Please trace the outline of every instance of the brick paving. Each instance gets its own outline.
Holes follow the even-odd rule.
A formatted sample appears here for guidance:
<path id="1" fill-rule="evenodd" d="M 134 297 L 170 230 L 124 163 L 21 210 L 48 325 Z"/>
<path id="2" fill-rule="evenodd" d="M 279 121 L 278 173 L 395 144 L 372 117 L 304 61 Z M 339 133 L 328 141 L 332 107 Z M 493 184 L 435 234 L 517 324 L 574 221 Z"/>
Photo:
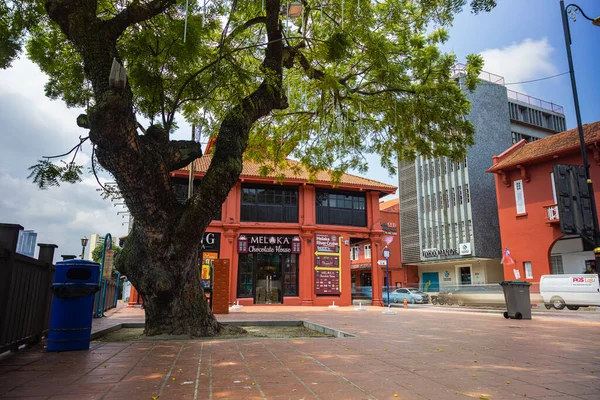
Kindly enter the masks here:
<path id="1" fill-rule="evenodd" d="M 303 338 L 114 343 L 93 342 L 90 351 L 48 353 L 41 347 L 0 355 L 0 398 L 57 399 L 343 399 L 505 399 L 509 398 L 552 399 L 600 399 L 600 356 L 597 345 L 600 321 L 555 320 L 536 316 L 530 321 L 506 320 L 499 314 L 468 313 L 421 308 L 399 309 L 397 316 L 381 315 L 382 308 L 369 307 L 367 312 L 355 312 L 351 306 L 338 309 L 276 306 L 272 307 L 246 307 L 241 311 L 218 317 L 223 321 L 284 320 L 307 320 L 359 335 L 354 338 Z M 125 321 L 143 321 L 143 309 L 118 309 L 106 318 L 95 321 L 95 330 Z"/>

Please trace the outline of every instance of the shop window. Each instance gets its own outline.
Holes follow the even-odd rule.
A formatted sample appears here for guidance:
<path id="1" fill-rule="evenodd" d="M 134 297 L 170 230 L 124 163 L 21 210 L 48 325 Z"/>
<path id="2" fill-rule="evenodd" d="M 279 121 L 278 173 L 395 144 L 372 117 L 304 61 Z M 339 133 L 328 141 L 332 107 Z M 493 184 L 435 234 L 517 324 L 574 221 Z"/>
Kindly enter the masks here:
<path id="1" fill-rule="evenodd" d="M 367 259 L 371 259 L 371 246 L 369 245 L 365 245 L 364 248 L 364 258 Z"/>
<path id="2" fill-rule="evenodd" d="M 298 267 L 297 262 L 298 256 L 295 254 L 291 254 L 283 256 L 283 296 L 298 296 Z"/>
<path id="3" fill-rule="evenodd" d="M 248 254 L 239 254 L 238 276 L 238 280 L 237 297 L 242 298 L 253 298 L 253 283 L 254 261 L 255 255 L 250 253 Z"/>
<path id="4" fill-rule="evenodd" d="M 317 190 L 316 197 L 316 216 L 317 224 L 345 225 L 352 226 L 366 226 L 366 194 L 345 193 L 333 191 L 321 190 Z"/>
<path id="5" fill-rule="evenodd" d="M 297 187 L 275 186 L 263 186 L 244 185 L 242 188 L 241 221 L 254 222 L 298 222 L 298 191 Z"/>
<path id="6" fill-rule="evenodd" d="M 524 262 L 524 267 L 526 278 L 527 279 L 533 279 L 532 264 L 531 262 Z"/>

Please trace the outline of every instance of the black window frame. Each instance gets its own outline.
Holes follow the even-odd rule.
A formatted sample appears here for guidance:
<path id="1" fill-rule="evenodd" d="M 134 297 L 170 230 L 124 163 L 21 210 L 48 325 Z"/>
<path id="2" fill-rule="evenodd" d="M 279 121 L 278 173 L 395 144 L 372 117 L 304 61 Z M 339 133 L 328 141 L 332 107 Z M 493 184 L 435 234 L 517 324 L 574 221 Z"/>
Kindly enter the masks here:
<path id="1" fill-rule="evenodd" d="M 317 189 L 315 201 L 316 209 L 316 223 L 326 225 L 352 226 L 367 227 L 367 209 L 366 194 L 364 193 L 341 191 L 322 189 Z"/>
<path id="2" fill-rule="evenodd" d="M 299 219 L 299 193 L 298 186 L 278 185 L 243 184 L 241 188 L 241 199 L 240 220 L 243 222 L 266 222 L 289 223 L 298 223 Z"/>

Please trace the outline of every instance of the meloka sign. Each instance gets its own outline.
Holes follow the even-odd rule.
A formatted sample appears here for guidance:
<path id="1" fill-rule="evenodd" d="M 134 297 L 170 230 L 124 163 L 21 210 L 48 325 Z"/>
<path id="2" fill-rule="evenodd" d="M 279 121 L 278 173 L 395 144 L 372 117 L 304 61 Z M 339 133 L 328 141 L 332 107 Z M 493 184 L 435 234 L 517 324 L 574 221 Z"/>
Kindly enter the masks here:
<path id="1" fill-rule="evenodd" d="M 451 256 L 458 255 L 460 254 L 458 249 L 450 248 L 452 249 L 433 249 L 423 250 L 422 254 L 424 258 L 431 258 L 441 256 Z"/>
<path id="2" fill-rule="evenodd" d="M 253 235 L 249 234 L 247 235 L 243 235 L 247 241 L 247 253 L 292 253 L 292 245 L 294 236 L 290 235 Z"/>

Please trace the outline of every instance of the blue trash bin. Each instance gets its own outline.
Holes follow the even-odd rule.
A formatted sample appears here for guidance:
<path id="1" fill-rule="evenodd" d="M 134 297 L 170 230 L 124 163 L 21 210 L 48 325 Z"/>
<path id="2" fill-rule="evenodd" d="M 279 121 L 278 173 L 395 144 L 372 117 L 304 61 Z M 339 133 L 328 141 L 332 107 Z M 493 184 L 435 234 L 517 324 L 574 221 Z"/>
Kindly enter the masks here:
<path id="1" fill-rule="evenodd" d="M 99 274 L 100 264 L 85 260 L 73 259 L 56 263 L 54 282 L 52 286 L 53 298 L 50 321 L 50 325 L 46 349 L 50 351 L 64 351 L 89 349 L 94 301 L 94 295 L 99 289 Z"/>

